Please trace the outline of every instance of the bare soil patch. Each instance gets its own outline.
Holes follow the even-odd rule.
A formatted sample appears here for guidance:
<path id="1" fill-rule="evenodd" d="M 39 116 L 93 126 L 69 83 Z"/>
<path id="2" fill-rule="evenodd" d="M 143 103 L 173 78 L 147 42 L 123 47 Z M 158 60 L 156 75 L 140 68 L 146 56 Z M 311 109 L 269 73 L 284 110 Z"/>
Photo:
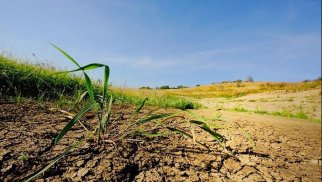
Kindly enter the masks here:
<path id="1" fill-rule="evenodd" d="M 225 128 L 219 130 L 228 138 L 227 144 L 229 151 L 225 151 L 208 136 L 197 131 L 199 139 L 203 139 L 209 148 L 194 146 L 191 141 L 181 136 L 175 135 L 167 137 L 161 137 L 154 139 L 145 138 L 144 142 L 127 140 L 116 143 L 116 146 L 107 142 L 98 147 L 91 141 L 86 142 L 48 171 L 36 181 L 239 181 L 243 180 L 254 181 L 283 181 L 287 180 L 304 181 L 319 181 L 321 174 L 321 125 L 313 123 L 297 124 L 288 120 L 271 121 L 270 119 L 235 116 L 229 115 L 226 121 L 220 122 Z M 51 139 L 64 127 L 68 120 L 63 113 L 51 109 L 51 104 L 42 106 L 32 102 L 16 103 L 0 102 L 0 181 L 22 181 L 40 169 L 61 152 L 77 138 L 83 134 L 81 126 L 76 125 L 56 147 L 50 148 Z M 113 109 L 112 121 L 119 116 L 119 122 L 113 129 L 113 133 L 121 130 L 134 109 L 130 106 L 116 105 Z M 248 130 L 254 141 L 255 147 L 243 137 L 243 133 L 236 126 L 233 121 L 238 121 L 241 126 Z M 86 117 L 82 119 L 88 125 L 94 124 L 94 118 Z M 215 110 L 198 110 L 200 114 L 208 115 Z M 25 161 L 18 159 L 22 154 L 30 157 Z M 180 120 L 172 122 L 181 125 Z M 149 112 L 148 108 L 141 112 Z"/>

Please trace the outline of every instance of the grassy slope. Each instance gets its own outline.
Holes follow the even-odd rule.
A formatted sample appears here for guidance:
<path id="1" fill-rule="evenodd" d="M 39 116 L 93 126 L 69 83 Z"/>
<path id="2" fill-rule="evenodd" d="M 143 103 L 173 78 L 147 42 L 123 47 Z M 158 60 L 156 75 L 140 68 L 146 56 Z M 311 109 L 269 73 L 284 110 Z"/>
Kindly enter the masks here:
<path id="1" fill-rule="evenodd" d="M 85 90 L 86 88 L 83 80 L 78 77 L 68 74 L 57 74 L 57 70 L 48 67 L 43 65 L 35 65 L 25 62 L 20 62 L 0 55 L 0 92 L 1 96 L 17 96 L 37 98 L 44 97 L 44 98 L 57 99 L 63 96 L 73 96 L 80 92 Z"/>
<path id="2" fill-rule="evenodd" d="M 0 55 L 0 98 L 10 96 L 15 98 L 26 97 L 37 99 L 42 98 L 40 99 L 63 100 L 70 100 L 70 98 L 77 98 L 80 94 L 86 90 L 84 80 L 70 74 L 57 74 L 58 70 L 47 66 L 36 65 L 25 62 L 20 62 L 14 59 Z M 200 105 L 190 101 L 185 98 L 167 95 L 168 94 L 154 95 L 145 95 L 143 94 L 139 95 L 127 94 L 121 90 L 117 90 L 113 92 L 113 94 L 117 101 L 125 103 L 136 104 L 140 103 L 145 97 L 149 98 L 147 105 L 154 105 L 162 107 L 173 107 L 183 109 L 191 109 L 199 107 Z M 95 92 L 100 92 L 101 88 L 97 87 Z"/>

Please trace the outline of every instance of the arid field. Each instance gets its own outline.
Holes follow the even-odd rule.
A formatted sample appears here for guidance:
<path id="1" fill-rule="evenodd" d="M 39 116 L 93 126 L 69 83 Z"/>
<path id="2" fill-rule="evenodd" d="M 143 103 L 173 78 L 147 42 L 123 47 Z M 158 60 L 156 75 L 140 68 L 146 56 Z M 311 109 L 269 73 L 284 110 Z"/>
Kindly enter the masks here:
<path id="1" fill-rule="evenodd" d="M 189 88 L 164 90 L 148 89 L 128 89 L 112 88 L 116 101 L 111 107 L 109 119 L 105 132 L 97 139 L 97 117 L 94 110 L 81 116 L 59 142 L 53 146 L 52 142 L 77 113 L 82 105 L 72 106 L 77 99 L 70 96 L 50 97 L 49 91 L 39 86 L 37 92 L 44 96 L 30 95 L 25 90 L 21 89 L 18 96 L 10 91 L 11 87 L 6 83 L 20 84 L 20 80 L 14 80 L 14 67 L 2 67 L 2 90 L 0 104 L 0 181 L 26 181 L 37 174 L 33 180 L 40 181 L 321 181 L 321 81 L 290 83 L 257 82 L 225 83 Z M 25 78 L 25 83 L 30 78 L 52 78 L 41 71 L 38 76 Z M 146 105 L 137 106 L 145 96 L 150 99 Z M 55 88 L 59 88 L 59 79 L 68 80 L 70 77 L 56 78 Z M 82 141 L 69 149 L 78 140 Z M 180 113 L 174 116 L 166 113 Z M 41 85 L 42 81 L 36 82 Z"/>
<path id="2" fill-rule="evenodd" d="M 322 182 L 322 117 L 321 26 L 322 0 L 57 0 L 0 0 L 0 182 L 267 182 Z"/>

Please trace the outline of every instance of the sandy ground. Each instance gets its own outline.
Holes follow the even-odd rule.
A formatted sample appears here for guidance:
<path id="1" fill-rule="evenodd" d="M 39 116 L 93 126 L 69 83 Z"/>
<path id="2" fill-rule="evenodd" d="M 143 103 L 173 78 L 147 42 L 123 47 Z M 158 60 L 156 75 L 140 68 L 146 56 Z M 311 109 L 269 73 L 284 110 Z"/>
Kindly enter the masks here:
<path id="1" fill-rule="evenodd" d="M 75 151 L 66 157 L 36 181 L 321 181 L 321 125 L 303 120 L 264 115 L 218 111 L 216 107 L 194 111 L 201 115 L 207 116 L 216 115 L 221 112 L 223 121 L 217 121 L 213 123 L 222 126 L 217 131 L 225 136 L 227 140 L 225 150 L 209 136 L 196 129 L 197 140 L 203 141 L 207 148 L 200 145 L 194 146 L 191 140 L 177 135 L 166 137 L 158 137 L 153 140 L 148 138 L 136 138 L 145 141 L 125 141 L 117 142 L 116 146 L 107 142 L 98 147 L 91 140 L 87 141 Z M 43 167 L 77 138 L 82 135 L 82 128 L 78 125 L 54 148 L 50 148 L 50 141 L 68 121 L 62 113 L 50 110 L 50 105 L 40 105 L 33 103 L 10 103 L 2 102 L 0 106 L 0 181 L 22 181 Z M 123 114 L 118 123 L 108 130 L 109 135 L 122 130 L 133 108 L 126 106 L 115 106 L 112 120 Z M 175 125 L 184 126 L 181 120 L 174 120 L 168 125 Z M 83 118 L 84 123 L 91 125 L 94 121 L 93 119 Z M 17 159 L 22 155 L 28 156 L 27 160 Z M 144 109 L 145 114 L 150 109 Z M 246 139 L 251 136 L 252 140 Z"/>

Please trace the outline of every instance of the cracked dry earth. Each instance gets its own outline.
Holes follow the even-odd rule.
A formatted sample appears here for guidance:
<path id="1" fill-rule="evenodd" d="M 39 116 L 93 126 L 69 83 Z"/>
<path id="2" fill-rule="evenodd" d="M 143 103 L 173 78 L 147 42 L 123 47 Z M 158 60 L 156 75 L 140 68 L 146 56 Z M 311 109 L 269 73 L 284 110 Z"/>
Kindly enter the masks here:
<path id="1" fill-rule="evenodd" d="M 227 138 L 227 150 L 224 150 L 208 136 L 200 131 L 196 130 L 197 139 L 204 141 L 208 148 L 198 145 L 194 147 L 191 141 L 175 134 L 168 137 L 159 137 L 152 140 L 147 138 L 143 142 L 139 140 L 117 142 L 115 146 L 107 142 L 100 147 L 96 147 L 92 141 L 87 141 L 81 146 L 40 177 L 35 181 L 321 181 L 321 125 L 300 120 L 277 117 L 252 115 L 253 114 L 223 112 L 224 121 L 217 122 L 225 128 L 217 130 Z M 61 130 L 68 121 L 64 114 L 50 109 L 50 104 L 43 106 L 31 102 L 17 103 L 1 102 L 0 107 L 0 181 L 22 181 L 39 170 L 61 152 L 77 138 L 82 135 L 82 128 L 76 124 L 57 147 L 50 148 L 51 139 Z M 129 106 L 115 105 L 112 120 L 118 117 L 119 122 L 111 128 L 112 132 L 121 131 L 134 108 Z M 193 111 L 206 116 L 214 111 L 209 109 Z M 83 118 L 82 120 L 89 125 L 93 124 L 93 119 Z M 246 139 L 248 135 L 243 131 L 247 131 L 253 139 L 253 143 Z M 22 155 L 28 155 L 28 159 L 23 161 L 18 159 Z M 177 125 L 185 125 L 178 121 L 171 121 Z M 147 113 L 149 109 L 141 111 Z M 242 127 L 237 127 L 237 122 Z"/>

